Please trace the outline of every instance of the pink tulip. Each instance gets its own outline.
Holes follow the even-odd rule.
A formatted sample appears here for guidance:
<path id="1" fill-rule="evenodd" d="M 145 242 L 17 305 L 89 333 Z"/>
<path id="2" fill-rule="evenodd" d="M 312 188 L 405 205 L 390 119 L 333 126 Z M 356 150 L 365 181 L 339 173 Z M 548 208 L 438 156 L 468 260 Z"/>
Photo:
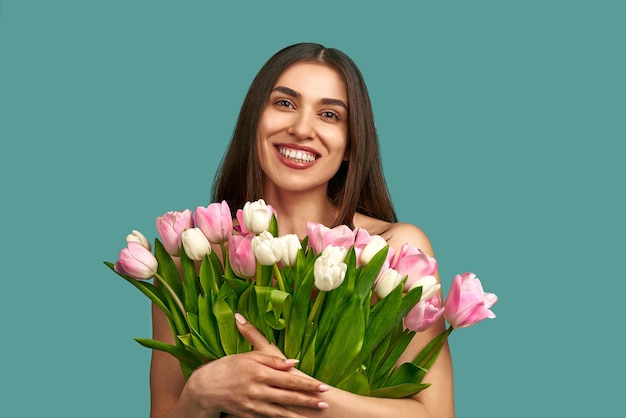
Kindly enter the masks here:
<path id="1" fill-rule="evenodd" d="M 321 224 L 313 222 L 308 222 L 306 227 L 308 238 L 308 245 L 313 248 L 315 255 L 320 254 L 326 247 L 331 246 L 343 247 L 347 250 L 354 244 L 355 240 L 354 232 L 346 225 L 340 225 L 331 229 Z"/>
<path id="2" fill-rule="evenodd" d="M 184 230 L 193 227 L 192 213 L 188 208 L 183 211 L 171 211 L 167 212 L 162 216 L 156 218 L 156 228 L 162 240 L 163 246 L 170 255 L 175 256 L 180 256 L 181 240 L 181 235 Z"/>
<path id="3" fill-rule="evenodd" d="M 241 278 L 251 278 L 255 276 L 256 272 L 256 261 L 252 247 L 252 241 L 255 235 L 250 233 L 249 234 L 239 235 L 232 235 L 229 240 L 229 262 L 234 273 Z"/>
<path id="4" fill-rule="evenodd" d="M 226 242 L 232 233 L 233 225 L 232 217 L 229 206 L 225 200 L 220 203 L 211 203 L 206 208 L 201 206 L 197 207 L 194 213 L 194 220 L 196 225 L 204 234 L 211 243 L 217 244 Z"/>
<path id="5" fill-rule="evenodd" d="M 497 296 L 492 293 L 485 293 L 479 280 L 474 273 L 467 272 L 460 275 L 456 275 L 453 280 L 450 290 L 445 302 L 445 312 L 444 316 L 448 323 L 454 328 L 462 328 L 471 326 L 487 318 L 495 318 L 495 314 L 490 309 L 497 301 Z"/>
<path id="6" fill-rule="evenodd" d="M 404 276 L 408 276 L 407 280 L 405 283 L 405 291 L 408 291 L 416 281 L 425 276 L 434 275 L 437 270 L 437 263 L 436 259 L 431 257 L 422 251 L 405 243 L 399 252 L 391 263 L 391 268 L 393 268 Z"/>
<path id="7" fill-rule="evenodd" d="M 405 328 L 419 332 L 425 331 L 429 328 L 441 317 L 444 312 L 444 308 L 441 307 L 441 301 L 438 295 L 434 295 L 431 299 L 418 302 L 407 314 L 404 319 Z"/>
<path id="8" fill-rule="evenodd" d="M 120 251 L 118 259 L 114 266 L 114 270 L 119 273 L 124 274 L 136 279 L 151 279 L 158 269 L 158 263 L 153 254 L 139 243 L 130 241 L 128 246 Z"/>

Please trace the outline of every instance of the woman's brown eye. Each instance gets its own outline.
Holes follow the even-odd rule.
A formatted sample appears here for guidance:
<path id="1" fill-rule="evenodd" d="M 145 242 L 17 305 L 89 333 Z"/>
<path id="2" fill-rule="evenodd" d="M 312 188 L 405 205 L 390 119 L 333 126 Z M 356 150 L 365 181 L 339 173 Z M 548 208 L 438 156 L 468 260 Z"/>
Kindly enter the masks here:
<path id="1" fill-rule="evenodd" d="M 283 107 L 291 107 L 291 103 L 288 100 L 280 99 L 273 102 L 277 105 Z"/>
<path id="2" fill-rule="evenodd" d="M 339 115 L 333 112 L 327 111 L 328 112 L 323 112 L 322 115 L 324 118 L 338 120 L 340 119 Z"/>

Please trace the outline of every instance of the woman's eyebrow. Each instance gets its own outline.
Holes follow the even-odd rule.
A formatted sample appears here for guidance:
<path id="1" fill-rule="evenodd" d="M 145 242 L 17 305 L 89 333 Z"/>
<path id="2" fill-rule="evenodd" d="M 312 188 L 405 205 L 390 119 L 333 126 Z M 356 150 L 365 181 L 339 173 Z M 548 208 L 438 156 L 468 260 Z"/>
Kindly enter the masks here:
<path id="1" fill-rule="evenodd" d="M 292 89 L 282 86 L 278 86 L 274 88 L 273 87 L 272 91 L 278 91 L 288 95 L 295 98 L 300 98 L 300 94 Z"/>
<path id="2" fill-rule="evenodd" d="M 301 94 L 292 89 L 284 86 L 277 86 L 272 89 L 272 92 L 277 91 L 297 99 L 301 98 Z M 347 104 L 343 101 L 339 99 L 325 98 L 321 100 L 321 104 L 328 105 L 337 105 L 348 109 Z"/>

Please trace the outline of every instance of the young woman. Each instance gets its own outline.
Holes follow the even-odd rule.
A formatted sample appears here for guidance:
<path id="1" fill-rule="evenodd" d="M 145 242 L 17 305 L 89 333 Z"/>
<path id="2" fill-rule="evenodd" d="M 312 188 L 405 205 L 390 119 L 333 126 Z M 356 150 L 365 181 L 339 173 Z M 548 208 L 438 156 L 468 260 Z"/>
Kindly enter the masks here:
<path id="1" fill-rule="evenodd" d="M 341 224 L 367 229 L 368 233 L 382 235 L 397 252 L 405 242 L 433 256 L 431 245 L 425 234 L 413 225 L 398 223 L 383 176 L 372 110 L 365 84 L 358 68 L 344 53 L 315 44 L 297 44 L 278 51 L 263 67 L 254 80 L 244 101 L 232 139 L 214 183 L 212 201 L 226 200 L 232 208 L 241 208 L 245 202 L 262 198 L 277 210 L 281 234 L 294 233 L 303 239 L 307 221 L 315 221 L 332 227 Z M 433 385 L 412 398 L 388 399 L 360 396 L 331 387 L 301 373 L 243 317 L 237 315 L 236 320 L 240 331 L 255 347 L 254 352 L 227 356 L 198 368 L 186 382 L 183 377 L 177 360 L 165 353 L 154 350 L 151 366 L 151 417 L 218 417 L 226 414 L 245 417 L 454 417 L 452 366 L 447 344 L 425 379 Z M 444 328 L 442 319 L 439 324 L 416 336 L 399 362 L 411 361 L 422 347 Z M 173 343 L 171 332 L 162 312 L 155 308 L 153 312 L 153 338 Z"/>

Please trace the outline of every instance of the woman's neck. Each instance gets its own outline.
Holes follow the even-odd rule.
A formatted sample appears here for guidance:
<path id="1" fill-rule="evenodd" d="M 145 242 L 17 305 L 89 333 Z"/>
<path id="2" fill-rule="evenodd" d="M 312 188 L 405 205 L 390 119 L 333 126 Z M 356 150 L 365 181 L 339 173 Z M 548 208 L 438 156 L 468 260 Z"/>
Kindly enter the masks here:
<path id="1" fill-rule="evenodd" d="M 282 192 L 270 192 L 265 192 L 264 200 L 276 210 L 280 235 L 291 234 L 296 234 L 301 240 L 306 234 L 306 225 L 309 221 L 319 223 L 330 226 L 336 218 L 338 210 L 328 199 L 324 191 L 324 194 L 307 192 L 300 193 Z"/>

